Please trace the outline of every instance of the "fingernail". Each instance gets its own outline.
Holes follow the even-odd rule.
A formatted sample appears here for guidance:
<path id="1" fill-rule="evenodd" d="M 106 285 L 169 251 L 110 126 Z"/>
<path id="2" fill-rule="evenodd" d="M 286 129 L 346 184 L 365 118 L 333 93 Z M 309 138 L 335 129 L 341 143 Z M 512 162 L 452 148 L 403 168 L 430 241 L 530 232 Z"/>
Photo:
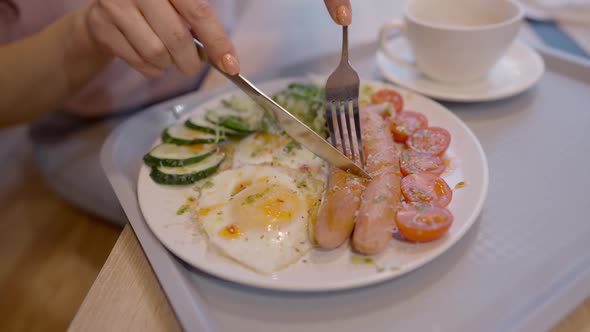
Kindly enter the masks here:
<path id="1" fill-rule="evenodd" d="M 222 57 L 222 67 L 225 72 L 230 75 L 234 75 L 239 73 L 240 67 L 238 60 L 232 55 L 232 54 L 228 53 Z"/>
<path id="2" fill-rule="evenodd" d="M 343 5 L 339 7 L 338 6 L 336 13 L 337 20 L 339 24 L 346 26 L 347 26 L 351 24 L 351 18 L 350 11 L 348 7 L 344 5 Z"/>

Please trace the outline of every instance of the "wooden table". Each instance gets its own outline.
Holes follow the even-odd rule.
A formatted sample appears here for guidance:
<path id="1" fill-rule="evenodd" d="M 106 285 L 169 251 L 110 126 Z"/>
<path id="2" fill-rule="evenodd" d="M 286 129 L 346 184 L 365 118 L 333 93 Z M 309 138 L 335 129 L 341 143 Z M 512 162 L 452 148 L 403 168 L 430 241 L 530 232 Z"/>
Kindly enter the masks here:
<path id="1" fill-rule="evenodd" d="M 168 303 L 130 226 L 126 226 L 112 252 L 79 310 L 70 327 L 71 331 L 179 331 L 180 328 Z"/>
<path id="2" fill-rule="evenodd" d="M 180 330 L 178 323 L 130 226 L 126 226 L 106 263 L 69 328 L 73 331 L 172 331 Z M 242 67 L 246 75 L 252 77 L 271 76 L 276 75 L 278 67 L 321 54 L 332 48 L 323 41 L 313 38 L 313 24 L 297 26 L 297 31 L 287 30 L 283 35 L 270 32 L 263 38 L 256 38 L 258 30 L 264 29 L 264 25 L 271 26 L 289 25 L 289 22 L 281 22 L 281 18 L 267 19 L 272 13 L 265 13 L 267 20 L 264 24 L 257 22 L 256 10 L 247 10 L 242 16 L 233 39 L 241 58 Z M 552 330 L 556 331 L 590 331 L 590 298 L 581 304 Z M 358 12 L 354 19 L 361 21 L 363 16 L 372 18 L 362 22 L 383 22 L 389 15 L 374 10 Z M 373 39 L 375 26 L 359 31 L 351 30 L 351 41 Z M 211 88 L 223 83 L 224 79 L 216 73 L 211 73 L 203 85 L 203 89 Z M 280 38 L 292 39 L 295 47 L 273 47 L 280 44 Z M 307 45 L 304 56 L 298 52 L 296 45 Z M 525 29 L 523 35 L 525 39 L 534 40 L 534 36 Z M 313 15 L 325 15 L 324 19 L 328 19 L 327 14 L 315 11 Z M 297 7 L 294 1 L 286 6 Z M 319 1 L 317 11 L 323 10 Z M 293 11 L 301 8 L 288 8 Z M 248 29 L 239 29 L 247 25 Z"/>

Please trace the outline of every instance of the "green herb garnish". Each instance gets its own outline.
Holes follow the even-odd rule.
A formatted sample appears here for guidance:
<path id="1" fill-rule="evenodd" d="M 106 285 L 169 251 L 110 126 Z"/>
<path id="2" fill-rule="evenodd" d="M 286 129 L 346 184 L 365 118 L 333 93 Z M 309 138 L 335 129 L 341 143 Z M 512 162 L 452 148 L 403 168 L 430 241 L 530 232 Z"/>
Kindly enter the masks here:
<path id="1" fill-rule="evenodd" d="M 284 147 L 284 151 L 288 153 L 292 153 L 294 149 L 301 149 L 301 144 L 293 140 L 292 140 Z"/>
<path id="2" fill-rule="evenodd" d="M 179 206 L 181 207 L 177 210 L 176 215 L 181 215 L 185 213 L 190 207 L 190 205 L 189 204 L 185 204 L 181 206 Z"/>
<path id="3" fill-rule="evenodd" d="M 376 272 L 383 272 L 385 269 L 381 266 L 376 263 L 375 260 L 369 257 L 356 256 L 352 256 L 351 259 L 352 263 L 359 264 L 366 264 L 375 266 Z"/>
<path id="4" fill-rule="evenodd" d="M 369 257 L 353 256 L 352 255 L 351 260 L 352 262 L 356 264 L 375 264 L 375 261 L 371 258 Z"/>
<path id="5" fill-rule="evenodd" d="M 372 203 L 376 204 L 386 200 L 390 196 L 385 195 L 381 194 L 383 195 L 380 195 L 372 199 Z"/>
<path id="6" fill-rule="evenodd" d="M 267 188 L 262 192 L 254 194 L 247 196 L 242 204 L 243 205 L 247 204 L 251 204 L 253 203 L 264 196 L 265 194 L 269 192 L 270 188 Z"/>

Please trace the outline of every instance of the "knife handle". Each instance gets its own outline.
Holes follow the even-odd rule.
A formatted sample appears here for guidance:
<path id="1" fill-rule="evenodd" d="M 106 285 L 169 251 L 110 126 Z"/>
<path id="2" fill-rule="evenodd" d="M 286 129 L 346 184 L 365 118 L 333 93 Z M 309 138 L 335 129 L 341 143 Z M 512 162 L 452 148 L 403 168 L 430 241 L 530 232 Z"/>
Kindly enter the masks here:
<path id="1" fill-rule="evenodd" d="M 200 41 L 195 37 L 193 37 L 193 40 L 197 48 L 198 54 L 200 60 L 208 63 L 215 67 L 219 70 L 219 68 L 210 62 L 205 50 L 205 48 L 202 42 Z"/>

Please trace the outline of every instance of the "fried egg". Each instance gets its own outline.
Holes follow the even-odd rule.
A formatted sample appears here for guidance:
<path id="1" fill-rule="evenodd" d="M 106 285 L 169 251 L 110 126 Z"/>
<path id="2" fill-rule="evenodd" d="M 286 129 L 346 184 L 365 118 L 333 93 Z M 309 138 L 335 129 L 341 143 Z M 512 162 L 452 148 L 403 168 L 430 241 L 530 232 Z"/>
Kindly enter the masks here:
<path id="1" fill-rule="evenodd" d="M 258 165 L 262 164 L 276 166 L 285 167 L 298 170 L 307 173 L 320 180 L 325 180 L 327 175 L 327 166 L 325 162 L 310 151 L 301 146 L 285 134 L 281 135 L 266 133 L 256 133 L 240 141 L 236 147 L 233 159 L 233 167 L 234 169 L 247 165 Z"/>
<path id="2" fill-rule="evenodd" d="M 269 274 L 296 261 L 313 247 L 308 236 L 308 225 L 315 217 L 323 189 L 324 183 L 314 179 L 308 174 L 281 167 L 260 165 L 248 165 L 238 169 L 226 170 L 208 179 L 200 191 L 199 204 L 195 214 L 199 223 L 209 239 L 209 243 L 227 256 L 260 273 Z"/>

